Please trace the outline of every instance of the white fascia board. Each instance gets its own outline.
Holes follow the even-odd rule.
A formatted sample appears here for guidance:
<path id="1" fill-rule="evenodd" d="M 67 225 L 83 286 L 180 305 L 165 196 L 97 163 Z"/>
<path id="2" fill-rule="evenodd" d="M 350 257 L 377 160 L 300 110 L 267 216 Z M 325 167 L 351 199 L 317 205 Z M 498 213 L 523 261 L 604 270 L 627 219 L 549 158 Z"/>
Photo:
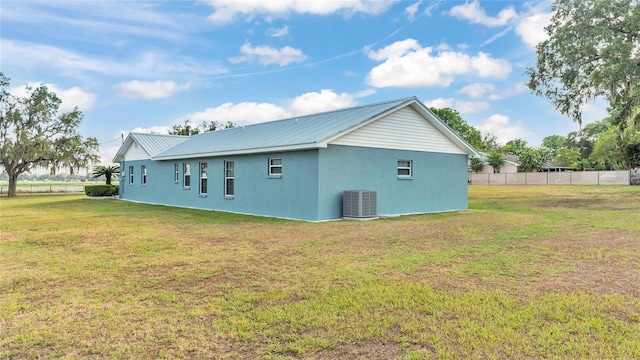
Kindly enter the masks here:
<path id="1" fill-rule="evenodd" d="M 195 153 L 178 155 L 160 156 L 151 157 L 152 160 L 172 160 L 187 159 L 211 157 L 217 157 L 237 155 L 246 155 L 262 153 L 282 152 L 323 148 L 327 148 L 327 145 L 322 143 L 308 143 L 306 144 L 299 144 L 280 146 L 260 148 L 241 149 L 237 150 L 214 152 Z"/>
<path id="2" fill-rule="evenodd" d="M 135 140 L 133 140 L 131 133 L 130 133 L 125 140 L 112 160 L 112 163 L 119 163 L 128 149 Z"/>

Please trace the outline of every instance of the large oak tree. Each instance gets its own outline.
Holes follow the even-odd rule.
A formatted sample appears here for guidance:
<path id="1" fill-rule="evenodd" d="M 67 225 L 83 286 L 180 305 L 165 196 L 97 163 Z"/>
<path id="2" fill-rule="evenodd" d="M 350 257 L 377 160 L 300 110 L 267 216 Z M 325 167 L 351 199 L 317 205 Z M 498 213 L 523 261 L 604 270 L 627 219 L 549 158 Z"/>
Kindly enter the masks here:
<path id="1" fill-rule="evenodd" d="M 545 29 L 550 38 L 537 45 L 537 65 L 527 70 L 529 78 L 528 87 L 537 94 L 549 98 L 560 113 L 570 116 L 576 122 L 581 123 L 582 119 L 581 114 L 583 105 L 590 100 L 603 97 L 608 103 L 612 122 L 623 130 L 629 123 L 630 117 L 636 125 L 640 120 L 640 114 L 637 110 L 640 105 L 640 8 L 638 0 L 555 0 L 552 6 L 552 17 L 550 25 Z"/>
<path id="2" fill-rule="evenodd" d="M 77 129 L 82 120 L 82 114 L 76 107 L 73 111 L 60 113 L 59 109 L 61 101 L 55 94 L 42 85 L 34 88 L 27 86 L 27 95 L 23 97 L 18 97 L 9 93 L 8 89 L 10 82 L 0 71 L 0 164 L 9 177 L 9 186 L 8 197 L 16 197 L 16 188 L 18 176 L 37 168 L 50 169 L 53 173 L 60 168 L 67 168 L 72 173 L 88 166 L 98 160 L 97 154 L 99 146 L 98 142 L 94 137 L 85 139 L 78 133 Z"/>

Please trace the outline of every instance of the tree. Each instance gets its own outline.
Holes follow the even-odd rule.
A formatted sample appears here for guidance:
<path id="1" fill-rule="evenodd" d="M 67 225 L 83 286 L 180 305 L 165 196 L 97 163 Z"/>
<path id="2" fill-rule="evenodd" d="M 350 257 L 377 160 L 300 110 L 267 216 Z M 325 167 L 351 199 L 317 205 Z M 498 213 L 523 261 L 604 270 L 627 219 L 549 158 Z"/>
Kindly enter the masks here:
<path id="1" fill-rule="evenodd" d="M 189 136 L 198 134 L 202 132 L 207 132 L 219 130 L 223 129 L 227 129 L 236 127 L 235 123 L 228 121 L 224 124 L 216 121 L 204 121 L 200 124 L 194 127 L 190 125 L 190 120 L 186 119 L 182 125 L 174 125 L 172 129 L 168 132 L 173 135 L 180 135 Z"/>
<path id="2" fill-rule="evenodd" d="M 612 121 L 615 125 L 625 126 L 626 119 L 631 117 L 640 104 L 640 56 L 637 51 L 640 40 L 640 6 L 637 0 L 596 1 L 592 0 L 555 0 L 552 9 L 553 14 L 550 25 L 545 28 L 549 38 L 536 46 L 537 62 L 535 68 L 527 68 L 529 78 L 528 87 L 536 94 L 546 97 L 552 101 L 556 110 L 581 124 L 582 105 L 589 101 L 603 97 L 609 104 Z"/>
<path id="3" fill-rule="evenodd" d="M 542 146 L 552 150 L 553 152 L 553 156 L 556 156 L 560 149 L 565 148 L 566 146 L 567 141 L 566 137 L 559 135 L 551 135 L 544 138 L 541 145 Z"/>
<path id="4" fill-rule="evenodd" d="M 555 151 L 551 149 L 553 162 L 560 166 L 574 168 L 576 167 L 576 163 L 580 160 L 580 155 L 578 150 L 564 147 L 563 147 Z"/>
<path id="5" fill-rule="evenodd" d="M 481 172 L 484 167 L 485 163 L 483 159 L 476 157 L 472 157 L 474 158 L 470 158 L 469 167 L 472 172 Z"/>
<path id="6" fill-rule="evenodd" d="M 499 152 L 494 151 L 494 152 L 489 153 L 486 159 L 486 163 L 493 167 L 494 174 L 495 173 L 499 173 L 500 171 L 500 167 L 503 166 L 506 160 L 503 154 Z"/>
<path id="7" fill-rule="evenodd" d="M 488 133 L 484 136 L 483 141 L 484 145 L 485 143 L 485 149 L 488 151 L 501 151 L 502 146 L 501 145 L 498 140 L 496 135 L 489 133 Z"/>
<path id="8" fill-rule="evenodd" d="M 103 176 L 105 176 L 107 185 L 111 185 L 111 180 L 114 175 L 118 175 L 120 170 L 119 165 L 113 165 L 111 166 L 97 166 L 94 170 L 92 174 L 93 178 L 97 178 Z"/>
<path id="9" fill-rule="evenodd" d="M 584 159 L 588 159 L 593 149 L 594 145 L 599 135 L 600 134 L 606 131 L 611 127 L 611 123 L 606 119 L 602 121 L 590 123 L 586 125 L 580 130 L 576 132 L 570 132 L 567 136 L 566 146 L 569 148 L 576 148 L 580 153 L 580 157 Z"/>
<path id="10" fill-rule="evenodd" d="M 509 141 L 502 147 L 502 152 L 506 154 L 520 155 L 522 151 L 524 151 L 527 147 L 527 143 L 525 140 L 517 138 Z"/>
<path id="11" fill-rule="evenodd" d="M 467 142 L 476 149 L 480 151 L 486 150 L 485 144 L 483 141 L 481 132 L 466 122 L 460 115 L 458 111 L 450 108 L 442 108 L 440 109 L 431 107 L 430 110 L 434 113 L 444 122 Z"/>
<path id="12" fill-rule="evenodd" d="M 82 114 L 76 107 L 73 111 L 62 113 L 57 112 L 62 101 L 55 94 L 42 85 L 36 88 L 26 86 L 27 94 L 24 98 L 14 96 L 7 91 L 10 81 L 0 71 L 0 164 L 6 172 L 9 178 L 8 197 L 15 197 L 18 176 L 35 168 L 56 168 L 60 166 L 68 167 L 73 172 L 97 160 L 98 143 L 95 138 L 84 139 L 78 134 L 77 129 L 82 119 Z"/>
<path id="13" fill-rule="evenodd" d="M 546 147 L 535 148 L 525 147 L 521 152 L 518 158 L 521 170 L 526 172 L 535 171 L 541 171 L 545 164 L 547 162 L 551 159 L 551 155 L 552 151 Z"/>
<path id="14" fill-rule="evenodd" d="M 599 134 L 593 145 L 592 150 L 588 158 L 592 162 L 607 167 L 611 167 L 618 169 L 622 167 L 623 158 L 624 156 L 622 152 L 620 140 L 619 129 L 615 126 L 611 126 L 609 129 Z"/>

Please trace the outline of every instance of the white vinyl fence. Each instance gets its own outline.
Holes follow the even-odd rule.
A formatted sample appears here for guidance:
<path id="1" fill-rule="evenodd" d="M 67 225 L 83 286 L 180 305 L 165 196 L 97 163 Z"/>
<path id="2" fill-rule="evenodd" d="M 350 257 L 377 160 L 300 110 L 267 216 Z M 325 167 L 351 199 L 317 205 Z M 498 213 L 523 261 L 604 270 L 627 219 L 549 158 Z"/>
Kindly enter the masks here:
<path id="1" fill-rule="evenodd" d="M 577 171 L 555 172 L 539 172 L 517 173 L 480 174 L 474 173 L 469 173 L 469 183 L 475 185 L 577 185 L 630 185 L 630 171 L 626 170 L 624 171 Z"/>
<path id="2" fill-rule="evenodd" d="M 16 191 L 19 194 L 33 194 L 56 193 L 84 193 L 85 184 L 54 184 L 52 185 L 23 185 L 17 186 Z M 0 195 L 7 195 L 8 191 L 8 186 L 0 186 Z"/>

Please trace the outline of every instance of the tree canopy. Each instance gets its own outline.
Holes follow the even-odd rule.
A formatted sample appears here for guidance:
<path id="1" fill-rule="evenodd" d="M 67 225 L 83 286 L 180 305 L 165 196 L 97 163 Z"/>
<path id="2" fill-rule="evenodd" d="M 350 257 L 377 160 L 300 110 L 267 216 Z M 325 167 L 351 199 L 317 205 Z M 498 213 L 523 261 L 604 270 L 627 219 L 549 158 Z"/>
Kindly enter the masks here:
<path id="1" fill-rule="evenodd" d="M 431 107 L 430 110 L 434 113 L 467 142 L 476 149 L 480 151 L 486 150 L 486 147 L 482 137 L 482 133 L 474 127 L 469 125 L 461 116 L 458 111 L 450 108 L 435 108 Z"/>
<path id="2" fill-rule="evenodd" d="M 43 85 L 34 88 L 26 86 L 27 94 L 24 98 L 15 96 L 8 92 L 10 81 L 0 71 L 0 164 L 6 172 L 9 178 L 9 189 L 8 194 L 11 198 L 16 195 L 16 184 L 18 175 L 28 172 L 36 168 L 49 168 L 53 174 L 61 167 L 69 168 L 71 174 L 99 160 L 97 154 L 99 145 L 97 139 L 91 138 L 84 139 L 76 130 L 82 120 L 82 113 L 76 108 L 69 112 L 59 113 L 59 108 L 61 101 L 57 96 Z"/>
<path id="3" fill-rule="evenodd" d="M 573 120 L 581 124 L 582 107 L 586 102 L 602 97 L 608 102 L 613 123 L 624 127 L 628 118 L 633 117 L 636 123 L 640 115 L 636 110 L 640 105 L 640 10 L 638 0 L 595 1 L 590 0 L 555 0 L 552 6 L 552 16 L 550 25 L 546 29 L 549 38 L 537 45 L 537 65 L 526 70 L 529 77 L 528 87 L 536 94 L 549 98 L 560 113 L 570 116 Z"/>
<path id="4" fill-rule="evenodd" d="M 183 124 L 175 125 L 173 127 L 169 132 L 172 135 L 182 135 L 189 136 L 201 133 L 202 132 L 207 132 L 237 127 L 234 122 L 228 121 L 225 123 L 221 123 L 217 121 L 204 121 L 196 126 L 192 126 L 190 120 L 185 120 Z"/>

